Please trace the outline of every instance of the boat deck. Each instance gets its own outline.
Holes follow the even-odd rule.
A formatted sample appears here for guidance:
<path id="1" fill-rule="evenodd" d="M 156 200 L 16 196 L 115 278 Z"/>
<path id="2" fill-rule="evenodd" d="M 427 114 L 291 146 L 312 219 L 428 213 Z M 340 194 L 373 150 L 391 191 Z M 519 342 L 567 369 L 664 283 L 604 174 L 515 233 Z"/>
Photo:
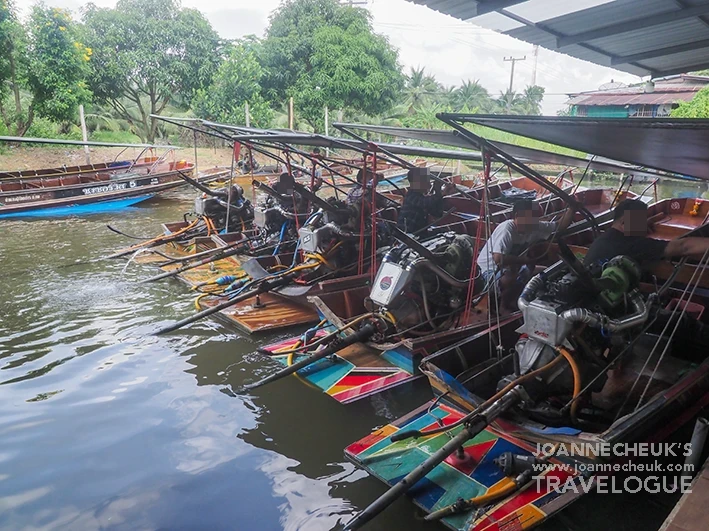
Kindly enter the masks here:
<path id="1" fill-rule="evenodd" d="M 707 508 L 709 505 L 709 460 L 707 460 L 697 476 L 691 484 L 690 492 L 685 493 L 679 501 L 673 510 L 664 522 L 659 531 L 703 531 L 709 528 L 709 514 L 707 514 Z"/>

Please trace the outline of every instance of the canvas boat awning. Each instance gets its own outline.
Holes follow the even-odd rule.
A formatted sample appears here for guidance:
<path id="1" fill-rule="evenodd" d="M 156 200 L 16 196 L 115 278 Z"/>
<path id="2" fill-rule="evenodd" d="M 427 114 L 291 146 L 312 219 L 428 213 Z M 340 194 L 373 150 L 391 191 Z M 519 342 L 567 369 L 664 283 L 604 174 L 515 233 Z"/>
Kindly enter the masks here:
<path id="1" fill-rule="evenodd" d="M 468 123 L 481 125 L 565 147 L 640 166 L 705 180 L 709 180 L 709 119 L 683 119 L 679 120 L 646 118 L 628 119 L 526 116 L 482 115 L 443 113 L 438 117 L 447 122 Z"/>
<path id="2" fill-rule="evenodd" d="M 493 140 L 492 144 L 516 158 L 527 163 L 545 164 L 583 168 L 588 167 L 592 170 L 652 177 L 673 177 L 665 173 L 620 161 L 606 159 L 598 160 L 592 155 L 587 158 L 581 158 L 538 149 L 530 148 Z M 333 124 L 337 126 L 355 130 L 365 131 L 438 144 L 466 148 L 472 147 L 470 142 L 461 136 L 458 132 L 449 130 L 434 130 L 372 125 L 358 124 Z M 578 149 L 587 153 L 596 153 L 591 151 Z"/>

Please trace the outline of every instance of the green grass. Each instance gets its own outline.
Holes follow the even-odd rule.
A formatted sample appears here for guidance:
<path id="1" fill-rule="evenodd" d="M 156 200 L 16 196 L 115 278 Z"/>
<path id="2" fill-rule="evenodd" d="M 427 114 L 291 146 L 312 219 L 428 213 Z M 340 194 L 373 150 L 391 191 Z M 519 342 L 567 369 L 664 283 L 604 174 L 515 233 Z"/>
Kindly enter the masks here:
<path id="1" fill-rule="evenodd" d="M 90 134 L 90 140 L 100 142 L 125 143 L 142 143 L 141 139 L 138 136 L 126 131 L 96 131 Z"/>
<path id="2" fill-rule="evenodd" d="M 472 124 L 467 124 L 467 128 L 474 133 L 488 140 L 503 142 L 529 148 L 537 149 L 582 158 L 586 158 L 586 153 L 581 152 L 544 142 L 483 126 Z"/>

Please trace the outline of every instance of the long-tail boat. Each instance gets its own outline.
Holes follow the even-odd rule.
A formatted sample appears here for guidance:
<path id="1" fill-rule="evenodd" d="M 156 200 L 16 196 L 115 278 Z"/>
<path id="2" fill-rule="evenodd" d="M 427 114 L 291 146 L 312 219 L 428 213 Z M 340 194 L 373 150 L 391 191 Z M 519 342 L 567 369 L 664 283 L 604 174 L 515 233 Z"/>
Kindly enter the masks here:
<path id="1" fill-rule="evenodd" d="M 174 159 L 174 147 L 165 147 L 165 153 L 159 157 L 144 155 L 147 150 L 157 146 L 139 146 L 145 149 L 135 160 L 118 160 L 110 163 L 36 170 L 8 171 L 0 172 L 0 218 L 49 216 L 94 213 L 129 206 L 151 198 L 156 194 L 185 184 L 179 173 L 191 175 L 194 168 L 193 163 Z M 204 181 L 218 177 L 221 170 L 212 170 L 198 177 Z M 53 143 L 70 143 L 82 145 L 86 143 L 67 141 L 51 141 Z M 50 141 L 44 139 L 13 139 L 28 141 Z M 166 160 L 170 153 L 173 160 Z M 92 145 L 104 144 L 87 142 Z M 112 146 L 120 144 L 105 144 Z"/>
<path id="2" fill-rule="evenodd" d="M 426 520 L 439 521 L 455 531 L 488 531 L 533 528 L 622 470 L 624 444 L 661 441 L 688 421 L 709 402 L 709 331 L 702 318 L 709 298 L 698 288 L 709 261 L 707 252 L 684 281 L 678 279 L 682 260 L 663 284 L 641 272 L 639 265 L 621 254 L 602 267 L 584 267 L 562 239 L 557 243 L 562 260 L 529 280 L 517 302 L 523 318 L 515 324 L 498 321 L 493 334 L 468 338 L 423 359 L 420 370 L 429 378 L 435 399 L 346 448 L 347 457 L 393 487 L 343 527 L 349 531 L 360 529 L 405 493 L 427 513 Z M 706 202 L 698 199 L 682 201 L 674 199 L 651 205 L 649 223 L 654 223 L 655 237 L 707 236 Z M 473 142 L 503 159 L 506 155 L 469 131 L 460 132 Z M 588 229 L 575 234 L 578 241 L 588 244 Z M 445 121 L 455 127 L 466 119 L 456 116 Z M 660 169 L 673 170 L 672 163 Z"/>

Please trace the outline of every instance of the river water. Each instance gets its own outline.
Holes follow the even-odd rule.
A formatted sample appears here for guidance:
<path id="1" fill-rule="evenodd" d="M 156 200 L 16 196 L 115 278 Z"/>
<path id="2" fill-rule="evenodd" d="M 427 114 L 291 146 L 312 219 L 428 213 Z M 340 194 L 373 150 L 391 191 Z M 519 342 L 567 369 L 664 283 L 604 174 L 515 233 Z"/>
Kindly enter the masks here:
<path id="1" fill-rule="evenodd" d="M 156 235 L 160 222 L 177 220 L 191 205 L 188 194 L 155 201 L 117 213 L 78 218 L 2 221 L 0 232 L 0 529 L 239 530 L 333 530 L 384 491 L 382 485 L 344 459 L 343 447 L 430 399 L 431 392 L 423 380 L 344 407 L 294 378 L 287 378 L 243 397 L 229 391 L 274 369 L 254 349 L 283 335 L 245 337 L 209 318 L 163 338 L 148 335 L 161 326 L 193 313 L 192 295 L 176 280 L 139 286 L 136 281 L 154 273 L 153 269 L 121 260 L 84 263 L 132 242 L 106 229 L 108 223 L 134 235 Z M 613 529 L 656 529 L 670 509 L 670 502 L 629 496 L 590 495 L 570 509 L 563 521 L 555 518 L 541 528 L 587 530 L 603 528 L 609 513 L 596 510 L 599 503 L 612 515 L 622 515 L 627 523 Z M 442 525 L 422 523 L 409 500 L 402 499 L 366 528 L 373 531 L 442 530 Z"/>

